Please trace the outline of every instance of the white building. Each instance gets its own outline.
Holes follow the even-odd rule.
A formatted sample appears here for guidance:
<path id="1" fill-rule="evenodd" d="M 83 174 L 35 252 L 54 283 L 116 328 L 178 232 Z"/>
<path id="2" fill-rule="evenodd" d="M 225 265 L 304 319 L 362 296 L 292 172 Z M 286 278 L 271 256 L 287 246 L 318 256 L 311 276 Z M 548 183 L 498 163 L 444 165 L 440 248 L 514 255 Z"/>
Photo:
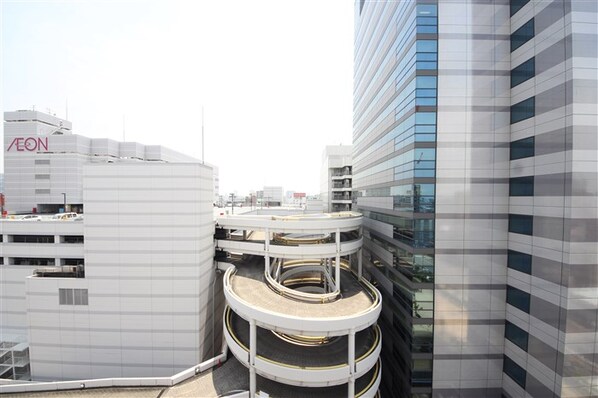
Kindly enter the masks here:
<path id="1" fill-rule="evenodd" d="M 283 202 L 283 187 L 279 186 L 264 186 L 263 190 L 262 203 L 267 204 L 270 206 L 281 206 Z"/>
<path id="2" fill-rule="evenodd" d="M 323 204 L 323 208 L 324 212 L 330 212 L 347 211 L 351 210 L 352 206 L 352 145 L 339 145 L 337 146 L 326 146 L 322 156 L 321 177 L 320 176 L 321 187 L 320 194 Z"/>
<path id="3" fill-rule="evenodd" d="M 82 170 L 84 164 L 95 162 L 143 161 L 160 162 L 192 162 L 196 159 L 158 145 L 144 145 L 134 142 L 122 142 L 100 138 L 95 139 L 72 133 L 71 122 L 38 111 L 24 110 L 4 113 L 4 168 L 5 172 L 4 193 L 7 199 L 5 209 L 10 213 L 55 213 L 66 206 L 66 211 L 71 210 L 81 212 L 83 195 L 82 184 Z M 214 185 L 219 184 L 215 176 Z"/>
<path id="4" fill-rule="evenodd" d="M 218 286 L 213 265 L 213 220 L 214 174 L 212 168 L 161 147 L 148 147 L 135 143 L 119 143 L 109 140 L 93 140 L 67 132 L 64 136 L 42 135 L 52 131 L 46 124 L 51 122 L 54 130 L 60 122 L 45 114 L 27 112 L 8 112 L 7 131 L 14 133 L 6 148 L 7 203 L 12 212 L 59 206 L 63 198 L 58 193 L 66 190 L 70 205 L 85 208 L 84 220 L 52 220 L 48 215 L 37 221 L 7 219 L 0 221 L 0 262 L 0 344 L 2 360 L 10 360 L 10 365 L 0 366 L 0 378 L 28 378 L 39 381 L 117 377 L 170 376 L 214 355 L 214 329 L 220 330 L 220 313 L 214 318 Z M 46 188 L 41 188 L 39 175 L 45 175 Z M 88 153 L 101 143 L 105 150 Z M 49 190 L 49 195 L 36 192 L 41 189 Z M 165 161 L 183 159 L 184 163 Z M 19 171 L 17 164 L 23 165 L 24 171 Z"/>

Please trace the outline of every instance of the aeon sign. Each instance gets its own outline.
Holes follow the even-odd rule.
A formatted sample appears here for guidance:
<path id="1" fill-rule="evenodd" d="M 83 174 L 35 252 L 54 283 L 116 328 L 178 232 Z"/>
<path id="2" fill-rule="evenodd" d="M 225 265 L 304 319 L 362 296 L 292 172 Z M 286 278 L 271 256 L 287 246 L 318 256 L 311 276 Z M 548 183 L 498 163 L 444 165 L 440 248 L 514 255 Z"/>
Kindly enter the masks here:
<path id="1" fill-rule="evenodd" d="M 35 152 L 44 150 L 47 151 L 48 149 L 48 137 L 15 137 L 11 143 L 8 147 L 7 152 L 11 151 L 17 151 L 21 152 L 25 151 L 30 152 Z"/>

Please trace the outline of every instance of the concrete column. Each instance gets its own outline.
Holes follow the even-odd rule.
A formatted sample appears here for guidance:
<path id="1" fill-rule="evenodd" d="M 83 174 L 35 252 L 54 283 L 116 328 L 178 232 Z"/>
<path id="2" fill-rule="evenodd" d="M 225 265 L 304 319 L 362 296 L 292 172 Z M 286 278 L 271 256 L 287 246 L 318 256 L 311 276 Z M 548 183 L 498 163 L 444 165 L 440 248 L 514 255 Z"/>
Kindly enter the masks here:
<path id="1" fill-rule="evenodd" d="M 352 328 L 348 336 L 348 363 L 349 367 L 350 377 L 348 384 L 348 397 L 353 398 L 355 395 L 355 330 Z"/>
<path id="2" fill-rule="evenodd" d="M 358 279 L 361 279 L 362 277 L 362 268 L 363 264 L 362 255 L 362 249 L 359 249 L 358 253 Z"/>
<path id="3" fill-rule="evenodd" d="M 335 257 L 336 265 L 336 273 L 335 277 L 336 289 L 340 294 L 340 230 L 341 229 L 337 228 L 336 233 L 336 259 Z"/>
<path id="4" fill-rule="evenodd" d="M 254 318 L 250 322 L 250 383 L 250 396 L 251 398 L 255 397 L 256 391 L 256 379 L 255 360 L 257 348 L 256 345 L 256 323 Z"/>
<path id="5" fill-rule="evenodd" d="M 270 240 L 270 235 L 269 230 L 270 229 L 266 228 L 265 233 L 265 259 L 266 271 L 270 276 L 270 258 L 269 254 Z"/>

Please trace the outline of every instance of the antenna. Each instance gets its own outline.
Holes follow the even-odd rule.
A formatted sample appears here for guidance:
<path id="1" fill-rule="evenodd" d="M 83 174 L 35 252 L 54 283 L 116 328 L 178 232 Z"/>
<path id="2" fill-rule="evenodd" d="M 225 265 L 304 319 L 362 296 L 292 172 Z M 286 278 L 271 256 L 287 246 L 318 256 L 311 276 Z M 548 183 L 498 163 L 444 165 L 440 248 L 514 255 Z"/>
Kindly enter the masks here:
<path id="1" fill-rule="evenodd" d="M 123 134 L 123 142 L 125 142 L 125 117 L 124 113 L 122 118 Z"/>
<path id="2" fill-rule="evenodd" d="M 68 120 L 68 98 L 66 98 L 66 114 L 65 119 Z"/>
<path id="3" fill-rule="evenodd" d="M 202 105 L 202 142 L 202 156 L 201 161 L 202 159 L 202 164 L 204 164 L 204 106 Z"/>

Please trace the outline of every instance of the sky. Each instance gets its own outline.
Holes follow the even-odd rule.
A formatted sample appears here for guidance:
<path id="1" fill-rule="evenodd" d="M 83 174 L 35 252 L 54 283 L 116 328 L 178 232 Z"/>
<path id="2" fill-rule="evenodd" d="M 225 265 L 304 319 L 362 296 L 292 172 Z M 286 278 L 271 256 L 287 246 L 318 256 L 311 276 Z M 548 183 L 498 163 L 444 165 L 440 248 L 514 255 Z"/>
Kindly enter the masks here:
<path id="1" fill-rule="evenodd" d="M 124 139 L 145 144 L 166 146 L 201 159 L 202 106 L 204 111 L 205 161 L 218 166 L 220 173 L 220 194 L 236 193 L 241 196 L 266 185 L 281 185 L 287 191 L 319 193 L 321 158 L 325 145 L 352 144 L 353 46 L 353 0 L 252 1 L 176 0 L 104 1 L 16 1 L 0 0 L 1 28 L 1 108 L 5 111 L 33 109 L 54 114 L 73 122 L 73 133 L 95 138 Z"/>

